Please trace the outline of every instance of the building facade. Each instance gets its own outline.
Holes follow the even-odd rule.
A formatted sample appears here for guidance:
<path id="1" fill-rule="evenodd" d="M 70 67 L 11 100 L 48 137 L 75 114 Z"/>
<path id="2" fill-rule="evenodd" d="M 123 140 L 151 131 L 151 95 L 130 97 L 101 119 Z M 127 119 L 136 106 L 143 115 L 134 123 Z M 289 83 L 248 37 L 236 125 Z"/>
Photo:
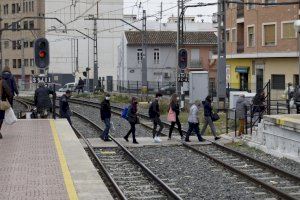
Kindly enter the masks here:
<path id="1" fill-rule="evenodd" d="M 34 52 L 33 47 L 35 38 L 45 36 L 45 24 L 43 19 L 35 19 L 29 17 L 43 16 L 45 15 L 45 5 L 43 0 L 17 0 L 13 1 L 9 0 L 1 0 L 0 5 L 0 28 L 2 33 L 0 38 L 1 46 L 1 58 L 0 66 L 5 67 L 10 67 L 11 70 L 20 86 L 21 85 L 22 68 L 25 67 L 25 83 L 27 88 L 31 79 L 31 75 L 38 73 L 37 69 L 34 63 Z M 23 20 L 18 23 L 13 23 L 25 17 L 29 18 Z M 2 30 L 4 29 L 15 29 L 13 30 Z"/>
<path id="2" fill-rule="evenodd" d="M 264 87 L 265 83 L 271 80 L 271 88 L 275 97 L 281 94 L 289 81 L 298 86 L 298 75 L 299 71 L 298 66 L 298 54 L 299 48 L 297 44 L 297 33 L 294 28 L 294 21 L 299 19 L 299 5 L 270 6 L 234 4 L 228 4 L 226 11 L 226 15 L 227 19 L 226 23 L 227 51 L 227 70 L 230 84 L 232 88 L 239 90 L 250 90 L 254 92 Z M 287 2 L 283 0 L 267 1 L 263 2 Z M 247 2 L 255 2 L 250 0 Z"/>
<path id="3" fill-rule="evenodd" d="M 174 31 L 148 31 L 147 34 L 148 41 L 147 42 L 147 78 L 148 82 L 153 84 L 175 82 L 177 78 L 177 49 L 176 45 L 177 33 Z M 217 45 L 217 38 L 214 32 L 186 32 L 185 35 L 186 42 L 184 47 L 188 50 L 188 70 L 209 71 L 211 80 L 215 81 L 216 72 L 215 63 L 216 63 L 212 58 L 212 53 Z M 126 31 L 119 47 L 118 81 L 123 84 L 126 85 L 128 81 L 141 82 L 142 75 L 142 57 L 143 53 L 142 44 L 142 36 L 140 32 L 132 31 Z"/>

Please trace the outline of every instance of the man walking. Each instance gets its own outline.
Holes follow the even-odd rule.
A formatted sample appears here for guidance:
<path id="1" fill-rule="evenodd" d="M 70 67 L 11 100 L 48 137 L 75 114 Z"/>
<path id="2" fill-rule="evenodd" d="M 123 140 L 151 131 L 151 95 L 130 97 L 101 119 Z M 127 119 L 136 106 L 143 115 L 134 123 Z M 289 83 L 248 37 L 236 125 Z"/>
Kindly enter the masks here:
<path id="1" fill-rule="evenodd" d="M 155 142 L 161 142 L 161 139 L 159 137 L 163 129 L 163 124 L 161 120 L 160 119 L 160 112 L 159 101 L 161 100 L 162 96 L 162 94 L 161 93 L 157 93 L 155 96 L 155 99 L 151 104 L 149 108 L 149 116 L 153 123 L 153 137 Z M 157 125 L 159 125 L 159 129 L 157 133 Z"/>
<path id="2" fill-rule="evenodd" d="M 15 79 L 11 72 L 10 68 L 6 66 L 3 70 L 2 75 L 2 80 L 3 78 L 10 89 L 12 95 L 11 96 L 8 100 L 12 107 L 13 107 L 13 102 L 14 96 L 19 94 L 19 93 L 16 83 Z"/>
<path id="3" fill-rule="evenodd" d="M 71 91 L 69 90 L 67 90 L 65 94 L 61 97 L 59 102 L 60 110 L 60 114 L 62 118 L 66 118 L 71 126 L 72 126 L 71 117 L 71 111 L 69 105 L 69 99 L 71 96 Z"/>
<path id="4" fill-rule="evenodd" d="M 83 79 L 82 81 L 81 77 L 79 77 L 78 85 L 77 86 L 78 93 L 79 95 L 80 91 L 83 93 L 84 85 L 85 85 Z"/>
<path id="5" fill-rule="evenodd" d="M 102 134 L 101 137 L 104 141 L 112 141 L 109 138 L 109 132 L 111 124 L 110 122 L 111 116 L 110 96 L 111 95 L 107 93 L 105 96 L 105 98 L 101 103 L 100 112 L 101 116 L 101 120 L 105 123 L 105 129 Z"/>
<path id="6" fill-rule="evenodd" d="M 49 113 L 52 109 L 52 104 L 49 94 L 54 95 L 54 91 L 46 87 L 45 88 L 45 84 L 43 81 L 38 83 L 39 87 L 40 88 L 36 89 L 34 97 L 34 104 L 37 108 L 37 112 L 40 116 L 42 118 L 48 118 Z"/>

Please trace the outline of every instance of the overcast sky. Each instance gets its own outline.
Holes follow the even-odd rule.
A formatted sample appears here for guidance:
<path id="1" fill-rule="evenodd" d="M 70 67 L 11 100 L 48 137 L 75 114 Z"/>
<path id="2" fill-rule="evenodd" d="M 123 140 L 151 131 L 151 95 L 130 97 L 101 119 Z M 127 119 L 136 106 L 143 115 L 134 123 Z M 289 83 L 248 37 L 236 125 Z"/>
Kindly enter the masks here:
<path id="1" fill-rule="evenodd" d="M 163 2 L 162 6 L 163 14 L 163 21 L 165 22 L 167 18 L 173 14 L 177 17 L 177 0 L 124 0 L 124 13 L 127 14 L 137 14 L 141 15 L 143 9 L 145 9 L 147 13 L 147 17 L 149 15 L 158 14 L 156 15 L 159 19 L 159 13 L 161 8 L 161 2 Z M 186 12 L 186 15 L 204 15 L 204 17 L 198 18 L 197 19 L 199 22 L 202 18 L 203 19 L 207 22 L 211 22 L 211 15 L 215 12 L 217 11 L 217 6 L 211 6 L 207 7 L 189 8 L 188 8 Z M 185 4 L 187 5 L 194 4 L 201 2 L 204 3 L 208 3 L 217 2 L 217 0 L 192 0 Z M 142 2 L 141 7 L 142 8 L 139 8 L 140 2 Z"/>

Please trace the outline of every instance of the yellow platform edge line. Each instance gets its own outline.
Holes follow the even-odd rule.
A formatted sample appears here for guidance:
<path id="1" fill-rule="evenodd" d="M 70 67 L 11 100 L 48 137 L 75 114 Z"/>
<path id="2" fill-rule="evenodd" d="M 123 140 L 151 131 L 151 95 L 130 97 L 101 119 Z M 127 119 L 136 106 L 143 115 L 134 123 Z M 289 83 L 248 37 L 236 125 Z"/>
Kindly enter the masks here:
<path id="1" fill-rule="evenodd" d="M 50 124 L 53 136 L 60 163 L 64 179 L 65 184 L 67 189 L 68 195 L 70 200 L 78 200 L 78 198 L 73 182 L 70 172 L 68 168 L 67 164 L 63 151 L 58 135 L 58 134 L 54 120 L 50 120 Z"/>

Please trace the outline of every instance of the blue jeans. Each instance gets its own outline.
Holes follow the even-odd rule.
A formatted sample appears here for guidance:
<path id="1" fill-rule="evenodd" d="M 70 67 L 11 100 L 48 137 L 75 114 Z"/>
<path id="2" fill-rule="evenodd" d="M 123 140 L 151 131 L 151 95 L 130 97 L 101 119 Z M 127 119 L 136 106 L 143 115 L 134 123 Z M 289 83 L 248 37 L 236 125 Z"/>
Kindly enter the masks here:
<path id="1" fill-rule="evenodd" d="M 105 125 L 105 129 L 102 134 L 102 137 L 104 140 L 109 138 L 108 134 L 109 136 L 110 125 L 111 127 L 110 122 L 110 118 L 105 118 L 104 121 Z"/>
<path id="2" fill-rule="evenodd" d="M 189 121 L 189 127 L 186 138 L 186 141 L 190 140 L 189 139 L 190 134 L 194 131 L 195 132 L 197 136 L 199 141 L 203 141 L 203 139 L 200 133 L 199 128 L 199 123 L 190 123 Z"/>

